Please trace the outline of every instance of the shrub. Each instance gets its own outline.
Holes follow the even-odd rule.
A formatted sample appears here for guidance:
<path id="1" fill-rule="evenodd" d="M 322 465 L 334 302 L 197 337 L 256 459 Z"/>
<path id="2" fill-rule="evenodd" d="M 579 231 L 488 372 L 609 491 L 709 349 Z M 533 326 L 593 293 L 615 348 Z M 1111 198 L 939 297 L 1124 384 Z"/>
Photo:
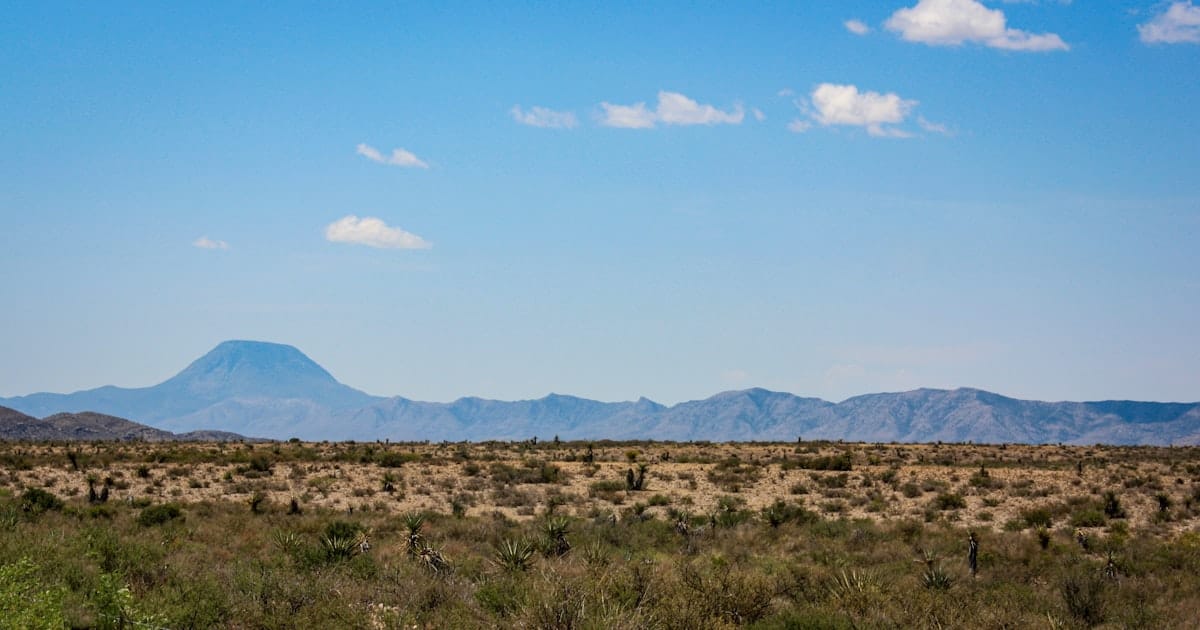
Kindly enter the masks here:
<path id="1" fill-rule="evenodd" d="M 0 628 L 40 630 L 59 629 L 68 627 L 62 608 L 63 592 L 58 589 L 44 589 L 36 578 L 36 568 L 30 560 L 24 558 L 10 564 L 0 565 Z"/>
<path id="2" fill-rule="evenodd" d="M 38 488 L 29 488 L 21 495 L 20 499 L 21 509 L 26 512 L 37 514 L 52 510 L 61 510 L 65 504 L 54 494 L 45 490 Z"/>
<path id="3" fill-rule="evenodd" d="M 1126 513 L 1114 492 L 1110 490 L 1105 492 L 1104 497 L 1104 504 L 1103 511 L 1108 518 L 1116 519 L 1125 518 Z"/>
<path id="4" fill-rule="evenodd" d="M 939 510 L 947 510 L 962 509 L 966 507 L 965 499 L 961 495 L 954 493 L 940 493 L 933 501 L 932 505 Z"/>
<path id="5" fill-rule="evenodd" d="M 1077 620 L 1090 627 L 1100 624 L 1105 618 L 1105 599 L 1106 583 L 1098 573 L 1085 569 L 1079 569 L 1078 572 L 1067 575 L 1061 583 L 1060 590 L 1065 604 L 1069 613 Z"/>
<path id="6" fill-rule="evenodd" d="M 1094 508 L 1089 508 L 1073 514 L 1069 523 L 1074 527 L 1100 527 L 1106 525 L 1106 518 L 1104 514 L 1101 510 Z"/>
<path id="7" fill-rule="evenodd" d="M 164 524 L 175 519 L 182 519 L 182 510 L 175 504 L 168 503 L 149 506 L 143 509 L 137 518 L 137 523 L 145 527 Z"/>
<path id="8" fill-rule="evenodd" d="M 1021 513 L 1021 519 L 1026 527 L 1036 528 L 1040 527 L 1049 529 L 1052 525 L 1052 517 L 1048 509 L 1039 507 L 1026 510 Z"/>

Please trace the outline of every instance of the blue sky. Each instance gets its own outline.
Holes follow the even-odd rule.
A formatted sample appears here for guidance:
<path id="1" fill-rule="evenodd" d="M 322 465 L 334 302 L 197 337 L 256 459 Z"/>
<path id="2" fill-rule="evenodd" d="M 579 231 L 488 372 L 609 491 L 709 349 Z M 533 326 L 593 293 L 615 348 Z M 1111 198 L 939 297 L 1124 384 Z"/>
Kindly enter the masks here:
<path id="1" fill-rule="evenodd" d="M 32 3 L 8 6 L 0 31 L 0 134 L 0 395 L 158 383 L 224 339 L 260 339 L 295 344 L 347 383 L 378 394 L 446 401 L 466 394 L 515 400 L 559 392 L 617 401 L 645 396 L 668 403 L 754 385 L 836 400 L 873 391 L 972 386 L 1026 398 L 1200 400 L 1200 5 L 1186 2 L 899 0 L 884 2 L 720 3 L 617 3 L 549 8 L 540 3 L 361 4 L 354 6 L 223 3 Z"/>

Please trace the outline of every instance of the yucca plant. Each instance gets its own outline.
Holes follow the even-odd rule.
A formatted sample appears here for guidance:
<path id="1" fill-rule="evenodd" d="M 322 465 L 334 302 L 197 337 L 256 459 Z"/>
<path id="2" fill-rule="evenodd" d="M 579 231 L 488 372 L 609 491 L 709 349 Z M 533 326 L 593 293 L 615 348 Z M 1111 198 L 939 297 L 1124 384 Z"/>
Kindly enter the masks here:
<path id="1" fill-rule="evenodd" d="M 415 557 L 419 555 L 426 546 L 424 537 L 422 531 L 425 519 L 424 515 L 418 512 L 413 512 L 404 515 L 403 522 L 407 532 L 404 544 L 405 552 L 411 557 Z"/>
<path id="2" fill-rule="evenodd" d="M 338 536 L 323 535 L 320 540 L 321 547 L 326 558 L 331 561 L 346 560 L 352 558 L 357 548 L 357 543 L 354 538 Z"/>
<path id="3" fill-rule="evenodd" d="M 275 546 L 282 552 L 289 555 L 293 554 L 299 550 L 302 544 L 300 536 L 293 532 L 282 530 L 277 530 L 272 533 L 272 540 Z"/>
<path id="4" fill-rule="evenodd" d="M 953 577 L 939 565 L 925 569 L 922 575 L 922 583 L 925 588 L 932 590 L 948 590 L 953 584 Z"/>
<path id="5" fill-rule="evenodd" d="M 423 566 L 434 574 L 443 574 L 449 571 L 450 567 L 449 563 L 441 551 L 430 546 L 426 545 L 420 552 L 418 556 L 421 561 Z"/>
<path id="6" fill-rule="evenodd" d="M 512 572 L 527 570 L 533 564 L 534 546 L 526 540 L 518 540 L 504 539 L 496 549 L 494 562 L 503 569 Z"/>
<path id="7" fill-rule="evenodd" d="M 565 537 L 569 530 L 569 521 L 564 517 L 554 517 L 547 521 L 544 527 L 547 541 L 544 549 L 546 554 L 561 557 L 570 551 L 571 546 Z"/>

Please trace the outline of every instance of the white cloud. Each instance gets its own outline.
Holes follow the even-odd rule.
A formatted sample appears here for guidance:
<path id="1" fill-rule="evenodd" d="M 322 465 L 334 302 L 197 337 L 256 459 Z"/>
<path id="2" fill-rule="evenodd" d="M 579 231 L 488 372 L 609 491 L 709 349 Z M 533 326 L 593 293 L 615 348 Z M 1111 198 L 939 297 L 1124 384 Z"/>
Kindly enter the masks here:
<path id="1" fill-rule="evenodd" d="M 191 243 L 193 246 L 202 249 L 217 249 L 226 250 L 230 248 L 229 244 L 222 240 L 216 240 L 210 239 L 206 236 L 202 236 Z"/>
<path id="2" fill-rule="evenodd" d="M 880 137 L 908 137 L 910 134 L 898 128 L 883 126 L 902 123 L 918 101 L 904 99 L 894 93 L 860 92 L 856 86 L 822 83 L 811 94 L 812 111 L 810 115 L 817 122 L 825 126 L 838 125 L 865 127 L 870 135 Z"/>
<path id="3" fill-rule="evenodd" d="M 1200 7 L 1194 6 L 1191 0 L 1174 2 L 1164 11 L 1156 16 L 1148 22 L 1138 25 L 1140 40 L 1144 43 L 1151 44 L 1200 43 Z"/>
<path id="4" fill-rule="evenodd" d="M 919 0 L 915 6 L 897 10 L 885 23 L 886 28 L 900 34 L 904 40 L 932 45 L 955 46 L 968 42 L 978 43 L 994 48 L 1021 51 L 1041 51 L 1068 50 L 1069 46 L 1056 34 L 1050 33 L 1035 34 L 1018 29 L 1008 28 L 1004 13 L 998 9 L 989 9 L 977 0 Z"/>
<path id="5" fill-rule="evenodd" d="M 728 112 L 720 110 L 710 105 L 702 105 L 682 94 L 663 91 L 659 91 L 658 98 L 657 118 L 662 122 L 671 125 L 689 125 L 740 124 L 744 118 L 744 112 L 741 105 L 736 105 L 734 109 Z"/>
<path id="6" fill-rule="evenodd" d="M 766 120 L 766 116 L 764 112 L 757 108 L 752 109 L 752 113 L 757 122 L 761 122 Z"/>
<path id="7" fill-rule="evenodd" d="M 390 227 L 380 219 L 372 217 L 360 218 L 351 214 L 328 225 L 324 232 L 327 240 L 333 242 L 359 244 L 377 248 L 394 249 L 429 249 L 432 245 L 420 237 L 397 227 Z"/>
<path id="8" fill-rule="evenodd" d="M 845 20 L 843 24 L 847 31 L 860 36 L 868 34 L 871 30 L 869 26 L 860 20 L 855 19 Z"/>
<path id="9" fill-rule="evenodd" d="M 428 164 L 420 159 L 412 153 L 402 148 L 393 149 L 392 154 L 388 156 L 383 155 L 380 151 L 364 143 L 359 143 L 356 148 L 356 153 L 363 156 L 372 161 L 383 164 L 405 167 L 425 168 L 429 168 Z"/>
<path id="10" fill-rule="evenodd" d="M 612 127 L 640 129 L 653 128 L 659 122 L 669 125 L 694 125 L 739 124 L 744 120 L 744 108 L 739 104 L 727 112 L 710 105 L 700 103 L 680 93 L 662 91 L 658 92 L 658 102 L 655 110 L 648 109 L 643 101 L 630 105 L 616 105 L 605 102 L 600 103 L 603 110 L 600 120 L 601 124 Z"/>
<path id="11" fill-rule="evenodd" d="M 524 111 L 519 105 L 514 105 L 510 112 L 514 120 L 524 125 L 543 128 L 564 128 L 568 129 L 576 127 L 578 122 L 574 112 L 561 112 L 538 106 L 531 107 L 528 111 Z"/>
<path id="12" fill-rule="evenodd" d="M 655 126 L 656 116 L 654 112 L 647 109 L 643 101 L 630 106 L 614 105 L 603 101 L 600 106 L 604 111 L 600 121 L 602 125 L 611 127 L 637 129 L 651 128 Z"/>

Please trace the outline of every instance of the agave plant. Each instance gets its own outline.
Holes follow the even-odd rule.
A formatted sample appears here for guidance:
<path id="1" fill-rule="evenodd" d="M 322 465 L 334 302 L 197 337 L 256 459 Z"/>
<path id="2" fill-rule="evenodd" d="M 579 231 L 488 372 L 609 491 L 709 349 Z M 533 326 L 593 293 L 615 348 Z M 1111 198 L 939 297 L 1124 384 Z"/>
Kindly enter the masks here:
<path id="1" fill-rule="evenodd" d="M 527 570 L 533 562 L 534 546 L 525 540 L 518 540 L 504 539 L 497 548 L 494 560 L 498 566 L 510 572 L 523 571 Z"/>
<path id="2" fill-rule="evenodd" d="M 404 515 L 403 522 L 407 531 L 404 544 L 405 552 L 411 557 L 415 557 L 419 555 L 426 546 L 424 536 L 422 533 L 424 522 L 424 515 L 418 512 L 415 512 Z"/>

